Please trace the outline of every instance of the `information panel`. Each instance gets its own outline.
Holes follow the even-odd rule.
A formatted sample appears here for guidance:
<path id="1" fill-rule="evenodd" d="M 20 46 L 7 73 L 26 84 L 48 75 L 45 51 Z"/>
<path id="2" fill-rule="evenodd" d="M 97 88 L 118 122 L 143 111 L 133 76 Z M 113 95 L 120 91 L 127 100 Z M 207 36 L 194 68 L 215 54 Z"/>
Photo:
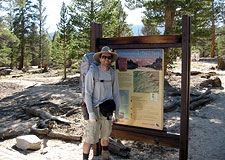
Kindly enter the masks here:
<path id="1" fill-rule="evenodd" d="M 118 53 L 118 58 L 116 62 L 116 72 L 118 76 L 119 83 L 120 99 L 120 108 L 119 112 L 120 117 L 120 121 L 116 123 L 122 124 L 142 127 L 163 130 L 163 107 L 164 75 L 164 53 L 162 49 L 153 50 L 147 49 L 142 50 L 116 50 L 117 55 Z"/>

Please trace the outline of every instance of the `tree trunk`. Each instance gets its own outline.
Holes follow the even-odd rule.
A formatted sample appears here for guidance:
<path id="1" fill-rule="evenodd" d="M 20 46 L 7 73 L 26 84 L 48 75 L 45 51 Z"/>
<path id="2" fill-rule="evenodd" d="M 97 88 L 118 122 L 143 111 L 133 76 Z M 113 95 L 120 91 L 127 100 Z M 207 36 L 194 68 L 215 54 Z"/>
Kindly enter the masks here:
<path id="1" fill-rule="evenodd" d="M 64 45 L 63 49 L 64 53 L 64 78 L 63 78 L 65 81 L 66 77 L 66 60 L 67 62 L 66 53 L 66 39 L 64 34 Z"/>
<path id="2" fill-rule="evenodd" d="M 82 139 L 82 137 L 80 136 L 71 135 L 58 132 L 52 130 L 47 128 L 41 129 L 36 128 L 36 125 L 34 125 L 33 127 L 32 125 L 31 131 L 32 133 L 40 135 L 45 135 L 52 138 L 62 139 L 66 140 L 81 141 Z"/>
<path id="3" fill-rule="evenodd" d="M 25 112 L 32 115 L 39 117 L 45 120 L 47 119 L 62 123 L 67 124 L 68 124 L 68 125 L 72 123 L 68 120 L 60 117 L 54 116 L 47 112 L 41 109 L 32 107 L 30 108 L 25 108 Z"/>
<path id="4" fill-rule="evenodd" d="M 170 1 L 166 2 L 165 17 L 165 30 L 164 35 L 166 35 L 171 34 L 173 26 L 174 17 L 175 11 L 173 8 L 174 8 L 173 5 L 175 4 L 174 0 L 169 0 Z M 166 51 L 165 49 L 165 54 L 166 54 L 168 55 L 164 57 L 166 57 L 164 63 L 164 74 L 168 73 L 167 72 L 167 67 L 170 62 L 169 57 L 171 56 L 169 55 L 170 53 L 169 47 Z"/>
<path id="5" fill-rule="evenodd" d="M 168 0 L 170 1 L 166 1 L 165 17 L 165 30 L 164 35 L 169 34 L 171 33 L 173 26 L 175 12 L 174 8 L 176 7 L 172 6 L 176 3 L 175 2 L 174 0 Z"/>
<path id="6" fill-rule="evenodd" d="M 214 5 L 214 0 L 212 3 L 213 14 L 212 17 L 212 29 L 211 27 L 212 31 L 211 40 L 212 38 L 211 43 L 211 48 L 210 55 L 212 59 L 214 57 L 215 43 L 215 20 Z"/>
<path id="7" fill-rule="evenodd" d="M 13 48 L 11 44 L 10 46 L 12 49 L 12 51 L 10 57 L 10 68 L 13 69 L 14 67 L 14 63 L 13 62 L 14 58 L 13 53 Z"/>
<path id="8" fill-rule="evenodd" d="M 25 45 L 22 41 L 21 45 L 21 54 L 20 59 L 19 68 L 17 69 L 22 70 L 23 69 L 24 63 L 24 53 Z M 23 41 L 25 40 L 21 40 Z"/>
<path id="9" fill-rule="evenodd" d="M 218 57 L 217 60 L 217 69 L 220 70 L 225 70 L 225 59 L 221 56 L 222 57 Z"/>
<path id="10" fill-rule="evenodd" d="M 22 19 L 22 21 L 21 21 L 23 29 L 22 30 L 23 33 L 21 33 L 21 48 L 20 46 L 21 50 L 21 53 L 19 67 L 18 69 L 21 70 L 22 70 L 22 69 L 24 65 L 24 58 L 25 44 L 25 37 L 24 39 L 25 31 L 25 26 L 24 13 L 24 9 L 22 9 L 22 15 L 21 13 Z"/>
<path id="11" fill-rule="evenodd" d="M 165 14 L 165 30 L 164 35 L 169 34 L 171 32 L 172 28 L 172 12 L 170 10 L 166 9 Z"/>
<path id="12" fill-rule="evenodd" d="M 42 47 L 42 32 L 41 34 L 42 30 L 41 25 L 42 25 L 40 20 L 40 26 L 39 35 L 40 33 L 39 37 L 40 35 L 39 40 L 39 46 L 40 60 L 40 64 L 41 74 L 42 72 L 43 64 L 43 60 Z"/>

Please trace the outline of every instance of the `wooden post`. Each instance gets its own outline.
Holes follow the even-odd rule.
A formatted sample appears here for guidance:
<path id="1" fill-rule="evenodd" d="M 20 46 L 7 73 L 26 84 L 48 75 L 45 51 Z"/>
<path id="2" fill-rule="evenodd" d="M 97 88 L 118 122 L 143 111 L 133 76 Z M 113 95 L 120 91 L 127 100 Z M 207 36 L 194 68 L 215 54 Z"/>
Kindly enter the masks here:
<path id="1" fill-rule="evenodd" d="M 91 52 L 96 52 L 100 50 L 97 48 L 98 43 L 97 45 L 97 42 L 98 38 L 102 38 L 102 25 L 100 24 L 94 23 L 92 24 L 91 33 Z"/>
<path id="2" fill-rule="evenodd" d="M 101 24 L 93 23 L 92 25 L 91 32 L 92 30 L 91 35 L 92 35 L 91 38 L 91 52 L 98 52 L 99 50 L 98 46 L 97 48 L 98 42 L 97 44 L 98 38 L 102 38 L 102 26 Z M 98 144 L 94 144 L 93 147 L 94 156 L 98 156 L 99 155 L 101 151 L 101 147 L 100 143 L 96 143 Z"/>
<path id="3" fill-rule="evenodd" d="M 188 156 L 188 142 L 189 124 L 189 114 L 190 94 L 190 67 L 191 59 L 190 61 L 191 54 L 190 47 L 191 49 L 190 36 L 191 32 L 190 31 L 190 26 L 191 22 L 190 21 L 190 17 L 185 15 L 185 16 L 182 17 L 182 72 L 181 91 L 181 115 L 180 134 L 180 141 L 179 145 L 180 145 L 179 159 L 182 160 L 187 160 Z"/>

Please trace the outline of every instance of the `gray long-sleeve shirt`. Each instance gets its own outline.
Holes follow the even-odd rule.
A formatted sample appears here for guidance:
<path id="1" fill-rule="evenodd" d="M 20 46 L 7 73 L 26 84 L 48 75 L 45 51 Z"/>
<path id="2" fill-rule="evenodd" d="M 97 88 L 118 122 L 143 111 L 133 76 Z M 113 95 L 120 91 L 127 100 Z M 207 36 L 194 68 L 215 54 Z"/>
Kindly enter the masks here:
<path id="1" fill-rule="evenodd" d="M 101 66 L 97 66 L 90 69 L 85 77 L 85 98 L 84 100 L 87 106 L 87 109 L 89 114 L 89 118 L 92 119 L 96 119 L 93 109 L 93 107 L 95 107 L 107 100 L 112 99 L 115 101 L 116 107 L 116 116 L 118 116 L 119 112 L 119 96 L 118 79 L 116 73 L 109 70 L 108 71 L 104 71 L 99 67 Z M 115 74 L 114 75 L 110 75 L 113 74 Z M 115 77 L 113 78 L 112 76 L 113 76 Z"/>

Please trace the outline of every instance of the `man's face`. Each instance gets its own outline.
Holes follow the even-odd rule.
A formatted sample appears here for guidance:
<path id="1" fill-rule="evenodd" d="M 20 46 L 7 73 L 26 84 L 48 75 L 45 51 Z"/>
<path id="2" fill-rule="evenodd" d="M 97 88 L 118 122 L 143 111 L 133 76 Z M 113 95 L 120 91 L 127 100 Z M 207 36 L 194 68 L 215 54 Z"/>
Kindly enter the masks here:
<path id="1" fill-rule="evenodd" d="M 112 55 L 109 53 L 102 53 L 100 58 L 100 62 L 102 65 L 109 66 L 107 65 L 111 64 L 112 60 Z"/>

